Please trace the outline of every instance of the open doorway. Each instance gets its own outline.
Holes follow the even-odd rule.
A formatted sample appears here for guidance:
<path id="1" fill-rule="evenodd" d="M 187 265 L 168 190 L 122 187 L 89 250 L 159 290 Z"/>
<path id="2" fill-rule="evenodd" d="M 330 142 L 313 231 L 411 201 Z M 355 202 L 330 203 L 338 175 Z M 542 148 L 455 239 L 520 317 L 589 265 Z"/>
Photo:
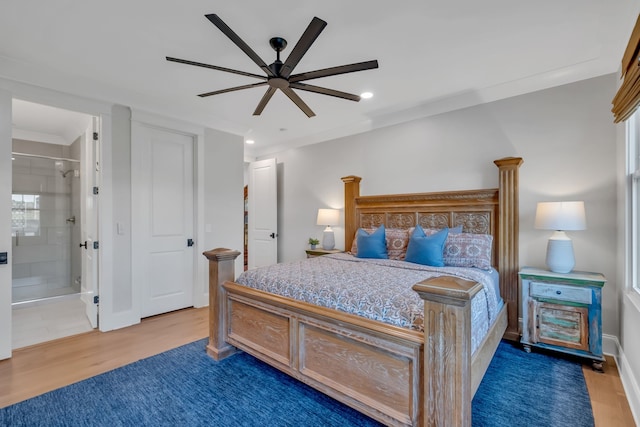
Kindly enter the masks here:
<path id="1" fill-rule="evenodd" d="M 88 293 L 94 293 L 92 268 L 87 269 L 87 233 L 93 237 L 96 233 L 86 228 L 97 228 L 97 222 L 88 218 L 96 213 L 94 200 L 88 202 L 86 194 L 95 174 L 93 161 L 95 149 L 94 134 L 98 119 L 89 115 L 15 99 L 12 104 L 12 221 L 12 301 L 13 349 L 92 330 L 97 326 L 97 311 Z M 92 205 L 87 214 L 87 204 Z"/>

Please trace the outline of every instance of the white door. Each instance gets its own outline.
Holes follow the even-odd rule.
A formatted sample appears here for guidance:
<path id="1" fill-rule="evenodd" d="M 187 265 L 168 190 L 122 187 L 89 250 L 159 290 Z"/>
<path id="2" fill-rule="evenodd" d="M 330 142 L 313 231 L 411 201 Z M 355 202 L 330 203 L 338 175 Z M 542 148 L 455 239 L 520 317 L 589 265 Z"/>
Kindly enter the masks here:
<path id="1" fill-rule="evenodd" d="M 194 282 L 194 255 L 195 249 L 193 240 L 194 226 L 194 137 L 134 123 L 132 160 L 134 169 L 133 179 L 134 235 L 134 287 L 141 289 L 141 318 L 192 306 Z"/>
<path id="2" fill-rule="evenodd" d="M 276 159 L 268 159 L 251 163 L 249 169 L 248 202 L 248 269 L 277 263 L 277 169 Z"/>
<path id="3" fill-rule="evenodd" d="M 84 247 L 82 254 L 81 299 L 85 304 L 87 316 L 93 328 L 98 327 L 98 248 L 94 247 L 94 242 L 99 245 L 98 236 L 98 195 L 94 194 L 94 188 L 99 188 L 99 131 L 99 125 L 98 118 L 94 117 L 91 124 L 84 134 L 81 146 L 81 178 L 80 182 L 81 200 L 81 240 L 80 245 Z"/>

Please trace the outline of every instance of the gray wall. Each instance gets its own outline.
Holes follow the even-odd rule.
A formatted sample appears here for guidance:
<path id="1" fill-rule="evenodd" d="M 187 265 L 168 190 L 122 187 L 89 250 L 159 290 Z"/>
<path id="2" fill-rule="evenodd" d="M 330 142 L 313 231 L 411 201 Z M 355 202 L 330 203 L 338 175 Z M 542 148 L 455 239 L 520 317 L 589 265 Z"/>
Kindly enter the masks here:
<path id="1" fill-rule="evenodd" d="M 244 150 L 242 137 L 211 129 L 205 129 L 205 181 L 204 208 L 205 240 L 203 249 L 208 250 L 222 247 L 243 252 L 244 195 L 243 191 L 244 181 L 243 150 Z M 243 269 L 242 255 L 235 261 L 236 275 L 240 274 Z M 208 290 L 208 275 L 203 286 Z"/>
<path id="2" fill-rule="evenodd" d="M 610 111 L 610 102 L 616 87 L 616 75 L 606 75 L 601 77 L 404 123 L 353 136 L 281 152 L 276 155 L 279 166 L 279 261 L 303 258 L 308 236 L 321 237 L 323 227 L 315 225 L 317 208 L 343 208 L 342 176 L 353 174 L 362 176 L 361 195 L 498 187 L 497 169 L 492 160 L 508 156 L 520 156 L 525 160 L 520 172 L 520 265 L 543 267 L 547 240 L 552 232 L 533 229 L 536 203 L 540 201 L 585 200 L 588 230 L 568 233 L 573 240 L 576 257 L 576 270 L 598 271 L 609 279 L 604 291 L 603 318 L 604 333 L 619 336 L 616 265 L 616 174 L 615 129 Z M 344 247 L 344 227 L 334 227 L 337 247 Z"/>
<path id="3" fill-rule="evenodd" d="M 111 288 L 112 312 L 116 316 L 121 315 L 126 316 L 133 308 L 133 287 L 131 282 L 132 266 L 131 211 L 132 207 L 131 196 L 131 111 L 129 107 L 118 105 L 114 105 L 111 110 L 111 132 L 112 178 L 111 183 L 114 202 L 111 207 L 113 223 L 121 223 L 124 231 L 122 234 L 112 233 L 113 239 L 113 284 Z"/>

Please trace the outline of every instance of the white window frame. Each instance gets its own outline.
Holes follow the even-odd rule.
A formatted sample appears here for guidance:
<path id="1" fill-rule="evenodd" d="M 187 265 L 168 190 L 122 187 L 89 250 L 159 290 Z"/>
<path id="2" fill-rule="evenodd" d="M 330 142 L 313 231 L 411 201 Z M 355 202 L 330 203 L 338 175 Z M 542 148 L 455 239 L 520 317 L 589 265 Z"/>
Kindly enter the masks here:
<path id="1" fill-rule="evenodd" d="M 631 272 L 631 289 L 640 295 L 640 108 L 627 120 L 626 135 L 627 154 L 628 164 L 628 191 L 630 214 L 631 240 L 630 257 L 631 264 L 630 268 Z"/>

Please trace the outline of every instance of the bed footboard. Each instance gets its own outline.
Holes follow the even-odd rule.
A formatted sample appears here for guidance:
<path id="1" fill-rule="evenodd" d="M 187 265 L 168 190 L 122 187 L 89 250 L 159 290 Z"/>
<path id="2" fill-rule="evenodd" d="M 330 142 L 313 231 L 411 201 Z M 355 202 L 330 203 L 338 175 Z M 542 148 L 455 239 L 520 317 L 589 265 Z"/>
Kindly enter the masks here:
<path id="1" fill-rule="evenodd" d="M 423 343 L 421 333 L 381 324 L 372 327 L 371 321 L 348 314 L 256 290 L 231 282 L 225 282 L 223 286 L 227 291 L 228 305 L 228 339 L 231 344 L 322 392 L 387 425 L 404 426 L 417 424 L 421 411 L 421 363 Z"/>
<path id="2" fill-rule="evenodd" d="M 270 294 L 233 283 L 234 275 L 233 263 L 239 252 L 221 248 L 203 253 L 210 260 L 210 335 L 206 352 L 217 361 L 232 354 L 239 348 L 348 405 L 388 425 L 443 426 L 470 426 L 472 397 L 506 327 L 506 309 L 502 310 L 500 318 L 472 359 L 471 350 L 471 299 L 483 287 L 478 283 L 447 276 L 430 279 L 416 284 L 413 288 L 425 302 L 424 334 L 372 321 L 355 316 Z"/>

